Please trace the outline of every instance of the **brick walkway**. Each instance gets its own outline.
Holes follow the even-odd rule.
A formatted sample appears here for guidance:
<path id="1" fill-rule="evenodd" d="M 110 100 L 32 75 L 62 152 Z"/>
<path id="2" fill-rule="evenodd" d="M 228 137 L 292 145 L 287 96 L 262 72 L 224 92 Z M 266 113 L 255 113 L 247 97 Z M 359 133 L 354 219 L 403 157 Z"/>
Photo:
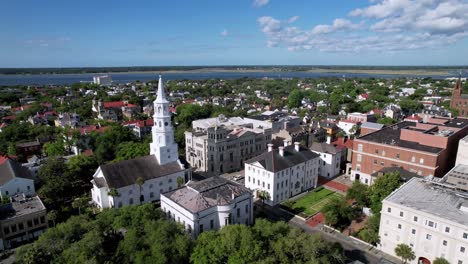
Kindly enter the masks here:
<path id="1" fill-rule="evenodd" d="M 323 185 L 330 188 L 341 192 L 346 193 L 347 191 L 350 187 L 349 186 L 339 182 L 337 182 L 332 179 L 328 179 L 323 177 L 319 177 L 318 181 L 318 185 L 321 186 Z"/>
<path id="2" fill-rule="evenodd" d="M 315 227 L 319 225 L 319 224 L 323 224 L 325 221 L 325 215 L 324 217 L 323 213 L 320 212 L 316 214 L 306 221 L 307 225 L 311 227 Z"/>

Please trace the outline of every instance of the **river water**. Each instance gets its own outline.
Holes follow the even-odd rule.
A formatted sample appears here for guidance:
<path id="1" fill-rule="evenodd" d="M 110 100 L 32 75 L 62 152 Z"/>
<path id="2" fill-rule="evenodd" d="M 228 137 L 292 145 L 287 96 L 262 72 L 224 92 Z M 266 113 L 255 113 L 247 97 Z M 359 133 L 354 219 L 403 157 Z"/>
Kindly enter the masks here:
<path id="1" fill-rule="evenodd" d="M 163 73 L 164 80 L 181 80 L 185 79 L 194 80 L 201 80 L 218 78 L 219 79 L 235 79 L 244 77 L 255 78 L 314 78 L 329 77 L 364 78 L 368 78 L 372 77 L 377 78 L 419 77 L 422 78 L 427 77 L 431 77 L 435 79 L 442 79 L 454 76 L 426 76 L 422 75 L 416 76 L 412 75 L 376 74 L 354 73 L 348 73 L 324 72 L 324 73 L 300 71 L 294 72 L 260 72 L 189 72 Z M 86 73 L 84 74 L 51 74 L 29 75 L 0 75 L 0 85 L 68 85 L 80 82 L 91 82 L 94 76 L 103 75 L 94 73 Z M 114 83 L 126 83 L 133 82 L 138 80 L 143 82 L 158 79 L 158 75 L 153 72 L 131 72 L 127 73 L 109 73 Z"/>

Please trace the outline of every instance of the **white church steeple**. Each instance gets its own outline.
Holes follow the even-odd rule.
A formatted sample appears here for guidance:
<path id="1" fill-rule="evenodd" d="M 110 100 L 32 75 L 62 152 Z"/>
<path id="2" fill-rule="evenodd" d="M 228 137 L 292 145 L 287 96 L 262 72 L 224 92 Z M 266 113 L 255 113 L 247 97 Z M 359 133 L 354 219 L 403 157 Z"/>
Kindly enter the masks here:
<path id="1" fill-rule="evenodd" d="M 174 131 L 173 127 L 171 123 L 171 115 L 169 111 L 169 101 L 166 99 L 165 94 L 164 87 L 161 75 L 160 74 L 159 79 L 157 97 L 154 103 L 154 114 L 153 116 L 154 124 L 152 128 L 152 143 L 150 143 L 150 154 L 155 155 L 160 165 L 163 165 L 178 160 L 178 147 L 174 140 Z"/>

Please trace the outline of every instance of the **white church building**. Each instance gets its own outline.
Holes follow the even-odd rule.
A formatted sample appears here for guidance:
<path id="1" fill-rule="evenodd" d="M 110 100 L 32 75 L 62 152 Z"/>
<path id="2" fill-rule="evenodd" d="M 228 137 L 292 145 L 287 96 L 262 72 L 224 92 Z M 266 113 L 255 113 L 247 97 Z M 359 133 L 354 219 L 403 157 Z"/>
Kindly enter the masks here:
<path id="1" fill-rule="evenodd" d="M 181 162 L 178 157 L 178 147 L 174 140 L 174 129 L 171 123 L 171 115 L 169 111 L 169 102 L 166 98 L 162 79 L 160 75 L 158 86 L 157 97 L 154 103 L 154 107 L 155 111 L 153 116 L 154 124 L 152 128 L 152 143 L 150 143 L 150 155 L 128 160 L 101 165 L 97 170 L 93 176 L 91 193 L 94 204 L 100 209 L 109 208 L 119 208 L 126 205 L 146 203 L 160 200 L 161 194 L 175 189 L 186 182 L 191 178 L 191 168 L 186 164 Z"/>

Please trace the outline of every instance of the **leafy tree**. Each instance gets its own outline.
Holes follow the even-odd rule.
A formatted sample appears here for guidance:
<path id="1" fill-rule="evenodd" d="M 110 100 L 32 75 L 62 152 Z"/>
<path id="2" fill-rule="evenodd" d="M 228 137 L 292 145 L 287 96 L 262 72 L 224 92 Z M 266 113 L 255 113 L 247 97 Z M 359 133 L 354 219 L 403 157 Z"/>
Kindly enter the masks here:
<path id="1" fill-rule="evenodd" d="M 368 205 L 368 186 L 364 184 L 363 184 L 359 181 L 354 181 L 351 187 L 352 188 L 349 188 L 347 192 L 346 199 L 354 199 L 359 205 L 363 207 Z"/>
<path id="2" fill-rule="evenodd" d="M 108 193 L 108 195 L 109 195 L 113 197 L 119 197 L 120 195 L 116 189 L 115 188 L 111 188 Z"/>
<path id="3" fill-rule="evenodd" d="M 300 107 L 303 96 L 301 92 L 302 91 L 296 90 L 291 91 L 291 92 L 288 97 L 288 107 L 291 108 L 295 108 Z"/>
<path id="4" fill-rule="evenodd" d="M 321 210 L 325 216 L 327 224 L 339 229 L 343 228 L 349 225 L 353 219 L 357 216 L 358 210 L 347 203 L 346 199 L 342 198 L 335 198 Z"/>
<path id="5" fill-rule="evenodd" d="M 127 160 L 132 159 L 137 157 L 149 155 L 149 144 L 144 143 L 130 142 L 121 142 L 117 147 L 116 152 L 116 156 L 115 160 L 118 161 Z"/>
<path id="6" fill-rule="evenodd" d="M 50 221 L 52 221 L 54 227 L 56 226 L 56 222 L 58 215 L 56 210 L 51 210 L 47 212 L 47 219 Z"/>
<path id="7" fill-rule="evenodd" d="M 431 262 L 434 264 L 450 264 L 449 261 L 442 257 L 439 257 L 433 260 L 435 261 Z"/>
<path id="8" fill-rule="evenodd" d="M 382 176 L 377 178 L 372 185 L 369 190 L 370 207 L 374 214 L 380 214 L 382 207 L 382 202 L 384 198 L 385 198 L 402 184 L 400 175 L 397 171 L 392 173 L 387 173 Z"/>
<path id="9" fill-rule="evenodd" d="M 414 252 L 412 249 L 412 248 L 405 244 L 398 244 L 395 248 L 395 254 L 402 259 L 403 263 L 406 263 L 415 259 L 416 257 Z"/>
<path id="10" fill-rule="evenodd" d="M 72 203 L 72 207 L 76 209 L 78 209 L 78 214 L 81 215 L 81 210 L 87 206 L 88 206 L 89 202 L 89 198 L 87 197 L 78 197 L 80 198 L 75 198 Z"/>
<path id="11" fill-rule="evenodd" d="M 390 125 L 395 123 L 397 122 L 393 119 L 389 117 L 382 117 L 384 118 L 379 118 L 377 121 L 377 123 L 386 125 Z"/>

